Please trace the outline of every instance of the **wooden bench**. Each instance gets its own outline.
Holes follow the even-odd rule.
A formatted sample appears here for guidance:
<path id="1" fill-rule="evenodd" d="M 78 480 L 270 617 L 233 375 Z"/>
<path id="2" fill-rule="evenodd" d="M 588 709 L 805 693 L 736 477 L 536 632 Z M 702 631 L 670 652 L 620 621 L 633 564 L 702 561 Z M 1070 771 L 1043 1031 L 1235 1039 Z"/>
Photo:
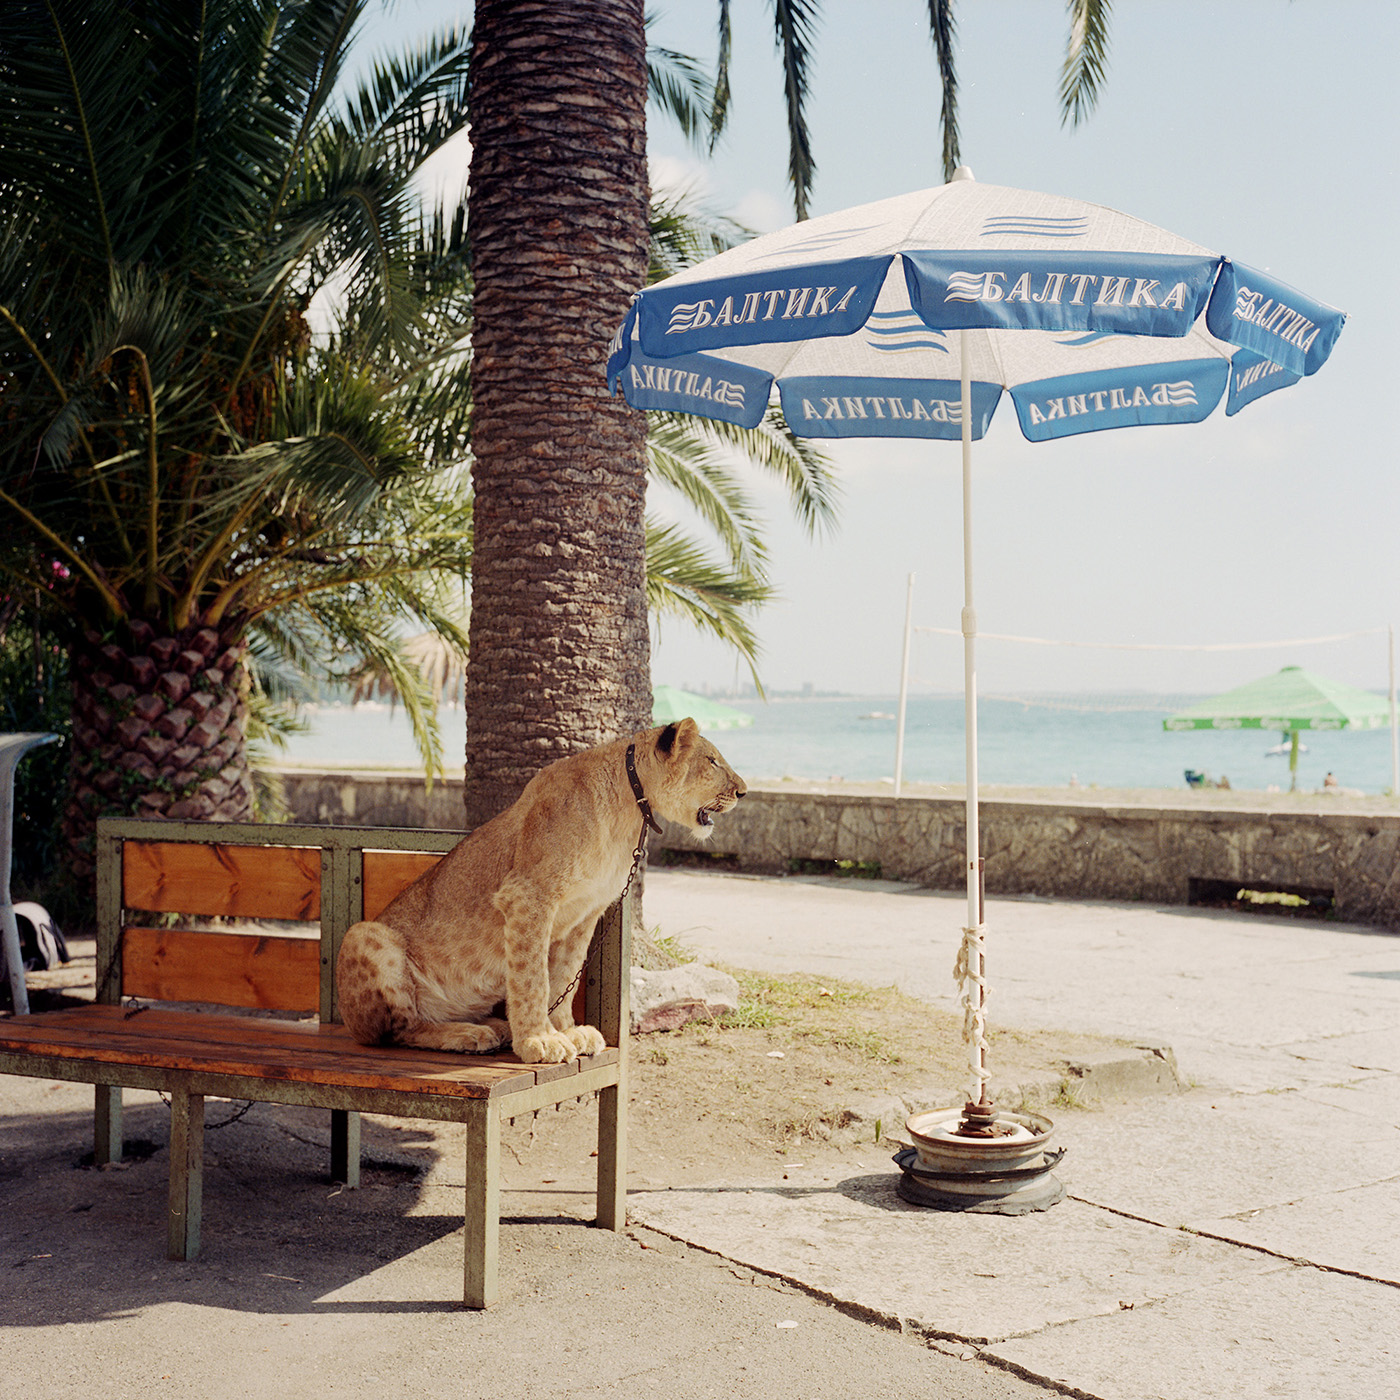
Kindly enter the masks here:
<path id="1" fill-rule="evenodd" d="M 159 1090 L 171 1103 L 168 1256 L 187 1261 L 199 1253 L 205 1097 L 297 1104 L 331 1110 L 331 1178 L 358 1186 L 360 1112 L 460 1122 L 466 1129 L 464 1301 L 468 1307 L 487 1308 L 497 1296 L 501 1127 L 503 1120 L 576 1098 L 598 1096 L 597 1224 L 617 1231 L 625 1224 L 626 1087 L 631 907 L 621 899 L 604 914 L 576 1004 L 577 1018 L 600 1029 L 608 1048 L 568 1065 L 526 1065 L 510 1054 L 467 1056 L 397 1047 L 358 1046 L 338 1022 L 335 971 L 340 940 L 352 923 L 379 913 L 396 894 L 455 845 L 461 834 L 419 830 L 104 819 L 97 825 L 97 992 L 94 1005 L 0 1020 L 0 1073 L 95 1084 L 95 1160 L 100 1165 L 121 1160 L 123 1087 Z M 296 928 L 270 933 L 152 927 L 151 914 L 319 922 L 319 938 Z M 316 1020 L 288 1020 L 149 1003 L 181 1003 L 313 1013 Z"/>

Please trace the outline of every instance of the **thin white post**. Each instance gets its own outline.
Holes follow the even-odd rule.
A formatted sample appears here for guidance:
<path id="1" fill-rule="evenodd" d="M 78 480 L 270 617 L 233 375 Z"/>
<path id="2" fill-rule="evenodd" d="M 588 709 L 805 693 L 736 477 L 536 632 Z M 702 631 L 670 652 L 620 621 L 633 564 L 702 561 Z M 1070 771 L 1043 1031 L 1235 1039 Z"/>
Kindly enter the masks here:
<path id="1" fill-rule="evenodd" d="M 1400 798 L 1400 728 L 1397 728 L 1397 696 L 1394 624 L 1388 624 L 1390 725 L 1391 731 L 1391 798 Z"/>
<path id="2" fill-rule="evenodd" d="M 967 330 L 960 330 L 964 605 L 960 616 L 964 643 L 967 891 L 968 901 L 968 928 L 980 924 L 980 884 L 978 879 L 977 858 L 980 845 L 978 825 L 978 758 L 975 647 L 977 621 L 974 604 L 972 542 L 972 459 L 970 371 Z"/>
<path id="3" fill-rule="evenodd" d="M 964 650 L 966 785 L 966 881 L 968 908 L 960 965 L 965 1001 L 965 1032 L 970 1068 L 969 1099 L 973 1102 L 984 1102 L 986 1076 L 984 1015 L 986 998 L 979 859 L 977 696 L 975 653 L 977 622 L 974 606 L 972 539 L 972 412 L 968 331 L 963 328 L 960 332 L 964 604 L 961 616 Z"/>
<path id="4" fill-rule="evenodd" d="M 902 774 L 912 626 L 912 605 L 915 575 L 912 571 L 908 576 L 899 696 L 897 718 L 893 792 L 896 797 L 901 796 Z"/>

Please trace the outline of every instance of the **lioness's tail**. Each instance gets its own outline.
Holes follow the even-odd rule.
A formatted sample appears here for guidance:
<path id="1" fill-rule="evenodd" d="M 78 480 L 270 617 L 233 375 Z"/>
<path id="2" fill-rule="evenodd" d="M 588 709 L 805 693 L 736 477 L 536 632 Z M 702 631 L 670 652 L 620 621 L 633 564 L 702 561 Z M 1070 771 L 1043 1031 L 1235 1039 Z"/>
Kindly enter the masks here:
<path id="1" fill-rule="evenodd" d="M 366 1045 L 389 1044 L 417 1019 L 403 938 L 397 931 L 379 922 L 365 921 L 354 924 L 344 935 L 337 961 L 337 999 L 340 1018 L 357 1041 Z"/>

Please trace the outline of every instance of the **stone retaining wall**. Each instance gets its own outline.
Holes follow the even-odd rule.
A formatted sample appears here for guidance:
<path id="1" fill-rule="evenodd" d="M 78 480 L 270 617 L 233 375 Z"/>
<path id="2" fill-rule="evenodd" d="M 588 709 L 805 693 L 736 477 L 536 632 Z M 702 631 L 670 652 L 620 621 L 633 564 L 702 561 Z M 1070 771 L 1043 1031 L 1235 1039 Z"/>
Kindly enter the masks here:
<path id="1" fill-rule="evenodd" d="M 1243 793 L 1239 806 L 1203 808 L 1055 800 L 984 800 L 979 808 L 987 892 L 1187 904 L 1204 881 L 1332 894 L 1338 917 L 1400 932 L 1400 813 L 1252 808 Z M 787 871 L 790 860 L 877 862 L 883 876 L 950 890 L 964 888 L 964 806 L 960 798 L 793 791 L 753 788 L 736 810 L 720 820 L 707 843 L 674 826 L 652 841 L 652 850 L 701 850 L 730 855 L 741 870 Z M 460 780 L 438 781 L 427 794 L 422 781 L 406 775 L 287 772 L 283 776 L 294 821 L 460 829 L 462 805 Z"/>

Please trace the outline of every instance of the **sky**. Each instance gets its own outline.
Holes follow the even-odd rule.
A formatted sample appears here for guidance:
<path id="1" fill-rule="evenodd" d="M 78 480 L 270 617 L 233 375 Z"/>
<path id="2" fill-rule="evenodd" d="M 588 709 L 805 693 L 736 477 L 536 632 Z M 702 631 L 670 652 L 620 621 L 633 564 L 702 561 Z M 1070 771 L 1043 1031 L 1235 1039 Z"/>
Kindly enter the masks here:
<path id="1" fill-rule="evenodd" d="M 1006 402 L 974 454 L 974 595 L 981 631 L 1074 642 L 1172 646 L 1270 642 L 1364 633 L 1341 642 L 1239 651 L 1153 651 L 980 642 L 979 685 L 988 694 L 1082 691 L 1215 692 L 1294 663 L 1372 690 L 1387 688 L 1387 624 L 1400 621 L 1400 491 L 1395 410 L 1400 277 L 1382 258 L 1396 243 L 1400 91 L 1390 71 L 1400 50 L 1400 7 L 1385 0 L 1123 0 L 1114 8 L 1107 79 L 1096 113 L 1075 131 L 1061 128 L 1056 95 L 1066 35 L 1065 8 L 1052 0 L 963 0 L 957 12 L 963 158 L 981 181 L 1078 197 L 1126 211 L 1277 276 L 1350 314 L 1331 359 L 1318 374 L 1227 419 L 1220 410 L 1203 424 L 1122 430 L 1039 444 L 1026 443 Z M 842 493 L 837 528 L 813 541 L 793 522 L 781 490 L 755 475 L 751 487 L 767 521 L 772 580 L 781 596 L 758 617 L 764 687 L 890 695 L 898 688 L 908 575 L 914 574 L 914 626 L 956 629 L 964 597 L 958 444 L 874 441 L 830 446 Z M 809 114 L 817 171 L 813 215 L 941 183 L 937 69 L 922 0 L 827 0 L 814 47 Z M 649 115 L 652 186 L 683 189 L 761 233 L 793 222 L 779 66 L 768 4 L 734 4 L 731 128 L 713 159 L 696 152 L 664 116 Z M 653 628 L 655 681 L 718 689 L 749 680 L 733 652 L 666 618 Z M 709 0 L 657 0 L 649 41 L 714 64 L 716 5 Z M 915 631 L 910 689 L 946 693 L 962 687 L 961 638 Z M 471 17 L 461 0 L 404 0 L 365 33 L 364 49 Z"/>

